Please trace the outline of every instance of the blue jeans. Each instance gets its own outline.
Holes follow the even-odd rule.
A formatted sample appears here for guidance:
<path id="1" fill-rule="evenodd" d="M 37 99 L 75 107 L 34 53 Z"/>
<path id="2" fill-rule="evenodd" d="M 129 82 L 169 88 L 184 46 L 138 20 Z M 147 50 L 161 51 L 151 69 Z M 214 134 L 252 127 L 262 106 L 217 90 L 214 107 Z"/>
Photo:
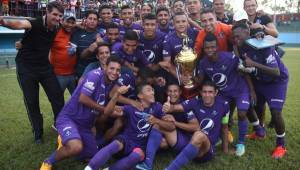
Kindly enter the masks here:
<path id="1" fill-rule="evenodd" d="M 69 93 L 72 94 L 76 87 L 76 80 L 75 75 L 65 75 L 67 76 L 56 75 L 58 81 L 63 92 L 67 89 L 68 89 Z"/>

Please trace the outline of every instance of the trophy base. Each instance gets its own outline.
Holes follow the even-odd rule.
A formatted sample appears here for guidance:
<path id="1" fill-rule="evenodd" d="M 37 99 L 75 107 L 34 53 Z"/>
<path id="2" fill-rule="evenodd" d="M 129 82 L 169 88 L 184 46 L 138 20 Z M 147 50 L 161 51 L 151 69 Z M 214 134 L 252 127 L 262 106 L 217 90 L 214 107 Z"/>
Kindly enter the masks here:
<path id="1" fill-rule="evenodd" d="M 190 86 L 185 85 L 184 87 L 183 85 L 182 91 L 182 95 L 185 99 L 189 99 L 193 98 L 199 94 L 198 88 L 194 85 Z"/>
<path id="2" fill-rule="evenodd" d="M 187 84 L 189 85 L 184 85 L 184 88 L 187 89 L 193 89 L 195 87 L 194 84 Z"/>

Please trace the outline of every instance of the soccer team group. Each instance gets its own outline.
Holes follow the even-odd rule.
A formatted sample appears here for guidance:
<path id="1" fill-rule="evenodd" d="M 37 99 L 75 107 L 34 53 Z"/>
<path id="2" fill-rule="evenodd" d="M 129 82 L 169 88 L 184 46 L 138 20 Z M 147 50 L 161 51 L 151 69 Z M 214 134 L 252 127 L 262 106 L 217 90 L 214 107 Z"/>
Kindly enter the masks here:
<path id="1" fill-rule="evenodd" d="M 204 162 L 209 161 L 213 158 L 216 145 L 221 144 L 224 153 L 228 153 L 228 143 L 234 142 L 230 129 L 232 125 L 232 115 L 236 107 L 238 120 L 238 133 L 235 143 L 235 155 L 242 156 L 246 152 L 245 139 L 261 139 L 266 136 L 264 117 L 267 103 L 272 117 L 271 121 L 276 133 L 276 145 L 271 157 L 278 159 L 286 155 L 285 140 L 285 128 L 282 111 L 286 96 L 289 76 L 288 71 L 281 60 L 283 50 L 275 46 L 256 50 L 245 42 L 250 38 L 262 39 L 265 35 L 278 36 L 278 32 L 270 17 L 262 11 L 257 11 L 257 0 L 244 0 L 244 8 L 231 15 L 224 10 L 225 0 L 214 0 L 211 9 L 198 0 L 175 0 L 170 3 L 171 7 L 160 4 L 155 8 L 148 4 L 141 4 L 140 20 L 135 21 L 135 11 L 132 7 L 125 5 L 121 7 L 119 18 L 113 18 L 113 8 L 108 5 L 101 5 L 98 12 L 89 10 L 81 25 L 76 25 L 76 19 L 72 13 L 63 13 L 63 7 L 57 2 L 48 3 L 46 16 L 34 20 L 10 21 L 0 17 L 0 24 L 14 29 L 25 28 L 24 38 L 17 44 L 19 51 L 16 58 L 18 80 L 24 95 L 26 108 L 33 128 L 35 140 L 41 142 L 43 131 L 43 124 L 38 104 L 34 106 L 35 85 L 41 83 L 51 103 L 55 117 L 55 126 L 58 133 L 58 148 L 42 162 L 41 170 L 51 169 L 56 162 L 72 157 L 88 161 L 85 170 L 95 170 L 104 167 L 113 156 L 117 159 L 108 169 L 114 170 L 133 169 L 152 169 L 157 151 L 161 149 L 174 151 L 177 155 L 165 169 L 170 170 L 180 169 L 191 161 Z M 197 57 L 195 70 L 193 74 L 181 73 L 176 64 L 175 59 L 182 49 L 183 41 L 188 36 L 187 46 L 194 50 Z M 62 93 L 67 88 L 72 95 L 64 105 Z M 192 80 L 194 89 L 184 88 Z M 253 126 L 253 132 L 248 132 L 248 126 Z M 53 90 L 58 86 L 62 90 Z M 50 49 L 50 61 L 48 58 Z"/>

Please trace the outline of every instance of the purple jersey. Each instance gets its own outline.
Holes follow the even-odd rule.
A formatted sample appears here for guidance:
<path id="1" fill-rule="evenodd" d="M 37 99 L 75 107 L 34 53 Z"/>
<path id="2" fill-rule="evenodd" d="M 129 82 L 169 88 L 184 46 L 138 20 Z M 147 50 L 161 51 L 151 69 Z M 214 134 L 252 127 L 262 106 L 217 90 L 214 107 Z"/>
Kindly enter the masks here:
<path id="1" fill-rule="evenodd" d="M 114 48 L 115 48 L 121 44 L 121 40 L 118 38 L 115 42 L 111 43 L 108 39 L 107 36 L 104 36 L 103 39 L 104 43 L 110 44 L 109 45 L 111 49 Z"/>
<path id="2" fill-rule="evenodd" d="M 221 132 L 222 124 L 227 124 L 228 122 L 229 111 L 229 107 L 228 103 L 221 99 L 222 98 L 217 97 L 213 106 L 209 107 L 204 106 L 202 99 L 198 99 L 194 98 L 193 99 L 184 101 L 182 104 L 183 107 L 185 112 L 190 112 L 192 110 L 200 124 L 201 131 L 207 135 L 212 145 L 215 145 L 216 143 L 219 139 L 221 135 Z"/>
<path id="3" fill-rule="evenodd" d="M 145 38 L 142 32 L 140 35 L 140 38 L 139 49 L 141 49 L 149 62 L 152 63 L 156 64 L 161 61 L 162 61 L 163 57 L 162 54 L 163 48 L 163 44 L 164 38 L 166 34 L 159 31 L 156 31 L 155 36 L 155 38 L 150 40 Z"/>
<path id="4" fill-rule="evenodd" d="M 130 63 L 135 65 L 137 67 L 141 68 L 146 66 L 150 64 L 146 57 L 141 50 L 137 49 L 135 50 L 133 54 L 127 54 L 123 49 L 122 44 L 121 44 L 114 46 L 112 49 L 112 54 L 114 54 L 120 58 L 124 62 L 126 61 Z"/>
<path id="5" fill-rule="evenodd" d="M 125 25 L 120 25 L 119 28 L 121 37 L 123 37 L 124 36 L 126 31 L 129 30 L 135 30 L 142 31 L 143 30 L 142 26 L 136 23 L 131 23 L 133 24 L 129 27 L 123 26 Z"/>
<path id="6" fill-rule="evenodd" d="M 65 105 L 61 112 L 60 111 L 60 115 L 64 115 L 69 117 L 70 118 L 76 123 L 81 126 L 89 128 L 93 127 L 96 116 L 100 113 L 98 111 L 86 106 L 78 101 L 81 93 L 86 95 L 96 102 L 101 105 L 105 105 L 108 101 L 109 92 L 110 92 L 115 82 L 109 84 L 105 83 L 105 76 L 103 72 L 99 69 L 94 69 L 96 70 L 91 71 L 87 74 L 82 82 L 78 85 L 76 89 L 73 93 L 70 99 Z"/>
<path id="7" fill-rule="evenodd" d="M 190 112 L 175 112 L 171 113 L 177 122 L 187 123 L 191 120 L 195 118 L 195 117 L 192 111 Z M 181 98 L 178 103 L 175 104 L 181 103 L 185 100 Z"/>
<path id="8" fill-rule="evenodd" d="M 158 30 L 167 34 L 174 31 L 175 29 L 173 25 L 171 25 L 173 24 L 169 22 L 166 26 L 165 28 L 164 26 L 164 28 L 159 25 L 158 26 L 157 30 Z"/>
<path id="9" fill-rule="evenodd" d="M 99 36 L 104 37 L 106 33 L 107 26 L 112 23 L 114 23 L 118 25 L 120 23 L 117 22 L 113 19 L 111 23 L 106 23 L 108 24 L 102 23 L 100 23 L 97 27 L 97 32 L 101 35 Z"/>
<path id="10" fill-rule="evenodd" d="M 130 87 L 127 93 L 123 95 L 123 96 L 127 97 L 131 99 L 136 99 L 135 87 L 136 87 L 135 81 L 136 81 L 135 77 L 132 71 L 126 71 L 126 72 L 124 71 L 121 75 L 117 82 L 117 85 L 120 86 L 125 86 L 130 85 Z"/>
<path id="11" fill-rule="evenodd" d="M 175 58 L 175 57 L 182 49 L 183 38 L 178 37 L 176 31 L 172 32 L 167 35 L 166 35 L 165 39 L 163 43 L 163 57 L 171 57 L 171 61 L 173 62 Z M 188 33 L 189 41 L 188 46 L 193 49 L 196 37 L 197 37 L 198 31 L 195 30 L 191 28 L 188 28 L 187 35 Z"/>
<path id="12" fill-rule="evenodd" d="M 249 57 L 254 61 L 263 65 L 274 68 L 278 68 L 280 71 L 280 76 L 278 77 L 274 77 L 264 73 L 259 70 L 257 72 L 254 77 L 255 77 L 255 81 L 256 80 L 263 83 L 267 83 L 278 82 L 278 83 L 283 82 L 288 82 L 288 78 L 289 76 L 287 68 L 285 66 L 280 59 L 274 47 L 267 48 L 259 50 L 256 50 L 248 46 L 246 46 L 242 48 L 240 53 L 242 56 L 246 54 Z"/>
<path id="13" fill-rule="evenodd" d="M 130 140 L 134 141 L 142 147 L 145 147 L 147 143 L 147 139 L 152 127 L 148 122 L 147 119 L 149 115 L 152 115 L 160 119 L 165 115 L 162 111 L 162 105 L 157 102 L 152 104 L 149 108 L 145 108 L 144 111 L 140 111 L 136 108 L 130 105 L 123 106 L 123 113 L 125 118 L 126 116 L 126 121 L 125 125 L 124 130 L 121 135 L 127 136 Z"/>
<path id="14" fill-rule="evenodd" d="M 244 88 L 248 88 L 245 78 L 240 75 L 237 70 L 238 65 L 239 61 L 239 57 L 235 56 L 233 53 L 227 52 L 219 52 L 217 53 L 218 57 L 218 61 L 214 62 L 209 61 L 208 57 L 206 56 L 201 60 L 199 61 L 198 68 L 198 74 L 201 75 L 205 75 L 211 79 L 218 87 L 222 95 L 230 96 L 238 94 L 244 91 Z"/>

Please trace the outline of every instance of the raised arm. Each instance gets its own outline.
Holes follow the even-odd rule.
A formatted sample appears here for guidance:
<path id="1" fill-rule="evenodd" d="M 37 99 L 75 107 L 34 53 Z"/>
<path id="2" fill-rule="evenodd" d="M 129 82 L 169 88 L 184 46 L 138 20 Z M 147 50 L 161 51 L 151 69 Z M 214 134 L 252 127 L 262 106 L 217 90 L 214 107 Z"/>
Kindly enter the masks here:
<path id="1" fill-rule="evenodd" d="M 30 27 L 32 27 L 30 22 L 27 20 L 14 20 L 4 19 L 4 17 L 2 16 L 0 16 L 0 25 L 8 28 L 16 30 L 20 29 L 24 29 L 28 30 L 32 28 Z"/>

